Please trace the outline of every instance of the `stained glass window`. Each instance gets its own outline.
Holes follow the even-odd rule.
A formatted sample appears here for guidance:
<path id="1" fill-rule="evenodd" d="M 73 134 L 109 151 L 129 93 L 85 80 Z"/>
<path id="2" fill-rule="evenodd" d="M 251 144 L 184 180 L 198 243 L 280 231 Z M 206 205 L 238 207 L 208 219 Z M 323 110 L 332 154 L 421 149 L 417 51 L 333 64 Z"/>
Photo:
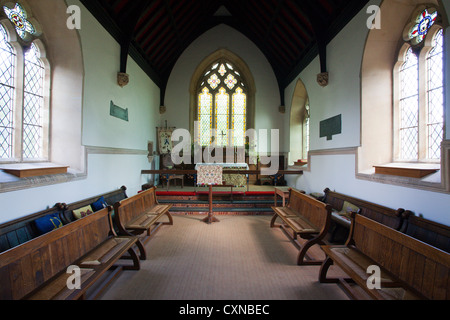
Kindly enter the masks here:
<path id="1" fill-rule="evenodd" d="M 213 74 L 209 79 L 208 82 L 211 87 L 213 90 L 217 88 L 218 86 L 219 84 L 220 86 L 221 81 L 218 77 L 217 74 Z"/>
<path id="2" fill-rule="evenodd" d="M 221 64 L 221 65 L 218 72 L 219 72 L 222 77 L 226 74 L 227 70 L 224 64 Z"/>
<path id="3" fill-rule="evenodd" d="M 36 29 L 30 21 L 28 21 L 28 17 L 27 13 L 19 3 L 16 3 L 14 8 L 12 10 L 6 6 L 3 7 L 5 13 L 10 21 L 13 23 L 18 34 L 23 40 L 27 39 L 27 35 L 30 34 L 32 35 L 36 33 Z"/>
<path id="4" fill-rule="evenodd" d="M 440 159 L 441 155 L 441 144 L 444 134 L 444 81 L 443 39 L 443 30 L 441 29 L 436 35 L 433 42 L 433 48 L 430 52 L 427 58 L 427 71 L 428 75 L 427 98 L 428 109 L 427 112 L 427 159 Z"/>
<path id="5" fill-rule="evenodd" d="M 225 80 L 225 82 L 227 86 L 231 91 L 237 83 L 237 81 L 235 77 L 231 74 L 229 74 Z"/>
<path id="6" fill-rule="evenodd" d="M 42 118 L 42 114 L 44 103 L 43 91 L 44 79 L 44 68 L 42 63 L 40 60 L 40 52 L 36 45 L 33 43 L 25 55 L 25 78 L 23 120 L 23 157 L 26 159 L 37 159 L 41 158 L 43 131 Z"/>
<path id="7" fill-rule="evenodd" d="M 0 159 L 4 162 L 19 162 L 47 160 L 48 142 L 47 134 L 48 120 L 43 118 L 49 116 L 48 107 L 44 98 L 45 94 L 46 69 L 41 58 L 41 49 L 43 45 L 37 40 L 30 43 L 31 35 L 39 35 L 36 28 L 38 24 L 34 20 L 35 26 L 30 21 L 31 13 L 27 13 L 18 2 L 12 9 L 9 3 L 2 8 L 10 21 L 4 20 L 0 26 Z M 17 41 L 12 47 L 5 25 L 11 26 L 8 30 L 15 29 L 20 38 L 27 41 L 25 46 L 23 41 Z M 20 53 L 21 57 L 17 57 L 15 46 Z"/>
<path id="8" fill-rule="evenodd" d="M 219 93 L 216 94 L 215 101 L 216 128 L 217 132 L 216 143 L 217 146 L 224 146 L 228 145 L 228 140 L 229 118 L 229 102 L 230 98 L 228 93 L 226 91 L 223 87 L 219 89 Z"/>
<path id="9" fill-rule="evenodd" d="M 415 16 L 412 23 L 412 27 L 408 30 L 408 39 L 406 40 L 411 40 L 411 43 L 414 45 L 421 43 L 424 39 L 428 32 L 430 28 L 435 22 L 438 16 L 438 12 L 432 8 L 430 9 L 426 9 L 420 12 L 416 18 Z"/>
<path id="10" fill-rule="evenodd" d="M 199 117 L 198 121 L 199 129 L 199 140 L 201 145 L 209 145 L 211 141 L 212 119 L 212 96 L 209 92 L 208 88 L 204 87 L 202 92 L 199 96 L 199 112 L 198 110 Z"/>
<path id="11" fill-rule="evenodd" d="M 237 88 L 233 96 L 232 106 L 233 110 L 232 122 L 233 136 L 233 144 L 235 145 L 242 146 L 245 142 L 246 115 L 246 111 L 247 97 L 241 88 Z"/>
<path id="12" fill-rule="evenodd" d="M 13 110 L 14 94 L 15 56 L 14 50 L 8 42 L 8 36 L 4 27 L 0 25 L 0 159 L 7 159 L 13 157 Z"/>
<path id="13" fill-rule="evenodd" d="M 199 81 L 200 85 L 198 96 L 199 104 L 198 116 L 199 136 L 199 141 L 202 146 L 209 146 L 213 140 L 217 146 L 244 146 L 245 142 L 245 134 L 247 123 L 247 96 L 244 85 L 244 81 L 235 67 L 230 62 L 221 60 L 212 64 L 212 66 L 204 73 L 204 77 Z M 212 138 L 213 129 L 215 130 L 214 141 Z"/>
<path id="14" fill-rule="evenodd" d="M 441 19 L 437 9 L 430 7 L 421 7 L 404 29 L 404 40 L 410 44 L 405 56 L 404 63 L 400 69 L 399 76 L 399 118 L 398 149 L 399 160 L 428 161 L 439 161 L 441 157 L 441 145 L 444 134 L 444 44 L 443 28 L 434 26 L 439 24 Z"/>
<path id="15" fill-rule="evenodd" d="M 406 60 L 400 72 L 401 93 L 400 102 L 400 140 L 401 158 L 405 160 L 414 160 L 418 159 L 418 148 L 419 104 L 419 68 L 417 56 L 410 47 L 406 54 Z"/>

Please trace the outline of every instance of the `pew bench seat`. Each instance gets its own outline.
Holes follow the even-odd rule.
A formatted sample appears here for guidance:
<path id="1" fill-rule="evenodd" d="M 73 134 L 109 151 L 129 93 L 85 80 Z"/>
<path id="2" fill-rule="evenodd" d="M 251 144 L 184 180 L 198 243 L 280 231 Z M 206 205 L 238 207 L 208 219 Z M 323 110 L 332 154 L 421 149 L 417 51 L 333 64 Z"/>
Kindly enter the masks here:
<path id="1" fill-rule="evenodd" d="M 161 213 L 149 211 L 144 213 L 143 213 L 129 221 L 125 224 L 125 229 L 135 231 L 145 231 L 149 230 L 155 225 L 157 221 L 164 213 Z M 164 206 L 164 209 L 168 211 L 171 207 L 167 205 L 168 206 Z"/>
<path id="2" fill-rule="evenodd" d="M 450 275 L 450 254 L 400 232 L 392 228 L 359 214 L 352 213 L 352 223 L 348 239 L 345 245 L 323 245 L 322 248 L 327 257 L 320 268 L 319 277 L 319 283 L 337 283 L 352 299 L 389 300 L 446 300 L 450 299 L 449 279 Z M 334 264 L 345 272 L 346 276 L 342 277 L 327 277 L 329 267 Z"/>
<path id="3" fill-rule="evenodd" d="M 351 293 L 352 298 L 359 300 L 371 299 L 371 297 L 351 287 L 356 283 L 360 287 L 366 287 L 371 275 L 367 271 L 370 266 L 378 265 L 376 261 L 373 260 L 355 248 L 344 246 L 321 246 L 327 256 L 331 258 L 350 278 L 339 278 L 338 280 L 340 285 L 346 288 L 346 291 Z M 406 286 L 405 286 L 392 275 L 384 269 L 380 268 L 380 282 L 381 288 L 378 292 L 378 298 L 385 300 L 410 300 L 421 299 L 418 295 L 414 293 Z"/>
<path id="4" fill-rule="evenodd" d="M 0 300 L 74 300 L 90 298 L 97 298 L 110 283 L 119 275 L 122 270 L 140 270 L 140 261 L 133 247 L 138 240 L 135 236 L 116 234 L 113 228 L 111 216 L 111 207 L 107 207 L 8 250 L 0 254 L 0 277 L 2 281 L 0 288 Z M 68 280 L 80 285 L 73 288 L 69 284 Z M 124 259 L 132 259 L 131 264 Z"/>
<path id="5" fill-rule="evenodd" d="M 140 252 L 140 258 L 145 261 L 146 257 L 146 252 L 144 245 L 162 225 L 173 225 L 173 219 L 169 211 L 173 205 L 171 204 L 159 204 L 156 198 L 156 187 L 153 187 L 133 196 L 115 203 L 114 208 L 115 215 L 114 218 L 115 224 L 118 228 L 120 234 L 126 234 L 138 236 L 138 240 L 136 244 Z M 164 220 L 160 219 L 165 215 L 168 219 Z"/>
<path id="6" fill-rule="evenodd" d="M 320 265 L 323 261 L 311 257 L 308 252 L 311 247 L 317 244 L 324 244 L 323 239 L 327 234 L 331 218 L 331 207 L 305 194 L 301 191 L 289 189 L 289 202 L 287 206 L 283 207 L 272 207 L 274 214 L 270 223 L 270 228 L 278 227 L 282 228 L 299 250 L 297 261 L 297 265 Z M 274 222 L 279 218 L 282 222 L 280 225 Z M 306 240 L 301 242 L 299 238 Z"/>
<path id="7" fill-rule="evenodd" d="M 404 225 L 405 221 L 412 212 L 402 208 L 394 209 L 374 203 L 354 197 L 333 191 L 328 188 L 325 188 L 323 197 L 321 197 L 321 201 L 328 204 L 332 207 L 332 218 L 331 235 L 330 242 L 343 243 L 348 236 L 348 234 L 351 224 L 351 213 L 354 212 L 360 214 L 396 230 L 400 230 Z"/>
<path id="8" fill-rule="evenodd" d="M 31 300 L 71 300 L 83 298 L 83 296 L 91 286 L 93 286 L 107 271 L 111 270 L 112 274 L 108 277 L 107 282 L 116 276 L 123 267 L 113 266 L 120 258 L 126 254 L 135 243 L 137 239 L 134 237 L 115 237 L 107 240 L 94 249 L 79 260 L 72 264 L 79 267 L 80 271 L 80 289 L 75 290 L 68 288 L 67 283 L 72 275 L 71 273 L 63 272 L 59 274 L 29 295 L 24 299 Z M 101 285 L 106 286 L 106 281 Z"/>
<path id="9" fill-rule="evenodd" d="M 56 204 L 52 207 L 5 223 L 0 224 L 0 253 L 31 240 L 48 232 L 49 228 L 42 229 L 38 223 L 41 220 L 45 220 L 49 217 L 57 219 L 56 225 L 66 225 L 78 219 L 74 215 L 75 210 L 88 206 L 94 212 L 104 207 L 104 205 L 97 206 L 100 204 L 105 204 L 108 206 L 113 206 L 115 202 L 127 198 L 126 187 L 122 186 L 121 188 L 92 197 L 68 204 L 61 202 Z"/>
<path id="10" fill-rule="evenodd" d="M 273 207 L 273 210 L 293 232 L 296 235 L 302 236 L 305 235 L 312 235 L 320 233 L 320 229 L 315 226 L 309 221 L 305 218 L 295 213 L 292 209 L 284 207 Z"/>

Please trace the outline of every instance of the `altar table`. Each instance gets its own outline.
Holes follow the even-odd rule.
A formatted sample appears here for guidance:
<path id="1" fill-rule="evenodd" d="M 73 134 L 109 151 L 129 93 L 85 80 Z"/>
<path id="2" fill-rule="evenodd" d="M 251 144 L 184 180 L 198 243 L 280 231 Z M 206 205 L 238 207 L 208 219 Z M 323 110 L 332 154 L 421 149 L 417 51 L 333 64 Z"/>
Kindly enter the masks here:
<path id="1" fill-rule="evenodd" d="M 242 187 L 248 185 L 249 176 L 248 175 L 240 174 L 223 174 L 223 179 L 227 185 L 232 185 L 236 187 Z M 195 165 L 195 170 L 198 170 L 199 165 L 200 166 L 210 166 L 214 165 L 222 167 L 224 169 L 232 169 L 230 170 L 237 169 L 244 169 L 248 171 L 249 167 L 247 163 L 200 163 Z"/>

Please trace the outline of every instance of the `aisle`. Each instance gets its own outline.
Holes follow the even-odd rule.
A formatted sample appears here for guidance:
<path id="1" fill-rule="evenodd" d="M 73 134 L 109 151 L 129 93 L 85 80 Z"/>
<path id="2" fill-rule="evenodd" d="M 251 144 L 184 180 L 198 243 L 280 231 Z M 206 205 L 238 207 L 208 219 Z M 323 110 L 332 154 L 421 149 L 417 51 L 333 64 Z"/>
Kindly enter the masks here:
<path id="1" fill-rule="evenodd" d="M 317 279 L 320 266 L 296 266 L 297 250 L 280 230 L 269 228 L 270 216 L 221 216 L 221 222 L 208 225 L 199 221 L 205 216 L 174 216 L 174 225 L 162 228 L 146 246 L 148 259 L 141 264 L 141 271 L 124 271 L 104 295 L 102 299 L 135 300 L 292 300 L 305 299 L 309 300 L 348 299 L 337 285 L 329 284 L 320 284 Z"/>

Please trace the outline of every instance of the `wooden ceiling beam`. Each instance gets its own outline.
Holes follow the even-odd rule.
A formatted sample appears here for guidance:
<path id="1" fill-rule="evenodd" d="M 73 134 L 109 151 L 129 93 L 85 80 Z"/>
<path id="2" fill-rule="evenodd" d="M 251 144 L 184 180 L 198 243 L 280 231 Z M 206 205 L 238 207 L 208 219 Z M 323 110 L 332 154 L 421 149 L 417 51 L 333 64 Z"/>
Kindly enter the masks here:
<path id="1" fill-rule="evenodd" d="M 320 72 L 322 73 L 327 72 L 327 54 L 326 50 L 327 42 L 326 35 L 325 31 L 327 30 L 329 22 L 328 21 L 328 15 L 324 14 L 321 10 L 317 10 L 317 2 L 318 1 L 314 0 L 316 5 L 313 5 L 312 0 L 306 0 L 300 3 L 293 3 L 293 6 L 296 6 L 300 12 L 303 12 L 308 17 L 313 29 L 318 50 L 320 62 Z"/>
<path id="2" fill-rule="evenodd" d="M 139 43 L 143 46 L 144 50 L 153 43 L 155 44 L 153 40 L 157 35 L 161 33 L 163 28 L 167 25 L 167 21 L 164 19 L 165 15 L 165 9 L 161 7 L 160 9 L 159 7 L 157 14 L 150 20 L 148 26 L 147 24 L 145 25 L 149 28 L 146 30 L 146 36 L 139 41 Z"/>

